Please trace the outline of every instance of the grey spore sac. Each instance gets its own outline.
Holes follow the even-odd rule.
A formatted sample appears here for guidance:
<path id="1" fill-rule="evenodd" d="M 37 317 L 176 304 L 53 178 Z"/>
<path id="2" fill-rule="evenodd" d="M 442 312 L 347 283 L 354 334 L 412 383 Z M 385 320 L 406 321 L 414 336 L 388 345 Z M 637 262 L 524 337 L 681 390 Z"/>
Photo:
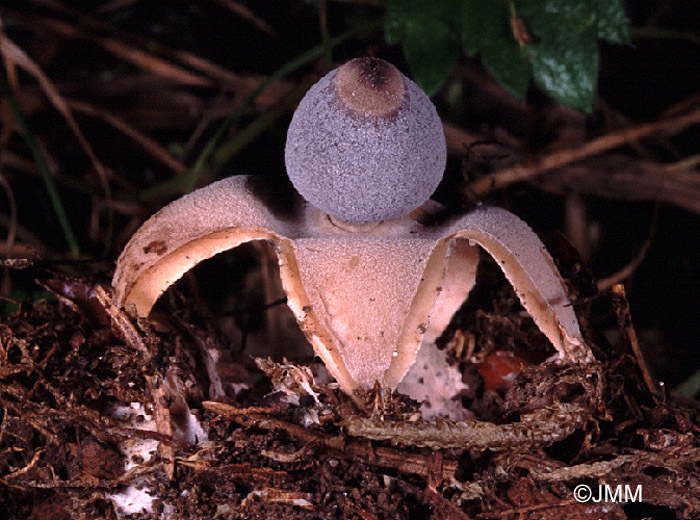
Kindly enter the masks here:
<path id="1" fill-rule="evenodd" d="M 327 74 L 309 90 L 296 111 L 289 128 L 285 153 L 287 172 L 296 189 L 307 201 L 333 217 L 347 222 L 362 223 L 391 219 L 407 214 L 428 200 L 442 178 L 446 160 L 446 147 L 442 124 L 433 104 L 417 85 L 403 75 L 391 64 L 375 58 L 358 58 Z"/>

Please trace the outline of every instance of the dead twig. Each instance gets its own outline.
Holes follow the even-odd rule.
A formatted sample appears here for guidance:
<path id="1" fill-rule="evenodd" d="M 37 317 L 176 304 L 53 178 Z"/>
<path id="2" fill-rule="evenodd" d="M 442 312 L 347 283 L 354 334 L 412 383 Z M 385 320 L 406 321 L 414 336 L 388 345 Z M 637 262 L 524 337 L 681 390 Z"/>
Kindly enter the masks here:
<path id="1" fill-rule="evenodd" d="M 25 474 L 32 469 L 36 467 L 42 455 L 46 452 L 46 448 L 40 448 L 35 451 L 31 460 L 27 465 L 14 471 L 0 479 L 3 483 L 8 484 L 12 480 L 20 476 Z"/>
<path id="2" fill-rule="evenodd" d="M 94 295 L 102 306 L 110 318 L 113 329 L 129 346 L 145 355 L 146 359 L 150 359 L 150 350 L 142 336 L 123 311 L 116 306 L 112 301 L 111 297 L 102 286 L 97 285 L 94 289 Z"/>
<path id="3" fill-rule="evenodd" d="M 511 448 L 516 445 L 545 446 L 564 439 L 583 426 L 590 416 L 590 411 L 584 406 L 565 403 L 556 403 L 551 406 L 522 416 L 520 422 L 499 425 L 493 423 L 473 421 L 441 421 L 437 422 L 419 421 L 412 422 L 352 416 L 344 420 L 343 425 L 348 435 L 375 440 L 386 440 L 398 445 L 407 446 L 427 447 L 435 449 L 446 448 L 457 448 L 483 450 L 488 449 L 495 450 Z"/>
<path id="4" fill-rule="evenodd" d="M 579 505 L 581 504 L 574 499 L 568 499 L 557 501 L 510 509 L 493 513 L 487 512 L 481 514 L 480 516 L 484 518 L 494 519 L 505 518 L 517 515 L 520 517 L 527 513 L 549 509 L 565 507 L 573 505 Z M 601 509 L 605 506 L 597 506 Z"/>
<path id="5" fill-rule="evenodd" d="M 599 137 L 579 146 L 557 150 L 539 158 L 531 165 L 521 165 L 505 169 L 497 172 L 492 176 L 486 176 L 470 183 L 469 188 L 475 195 L 483 195 L 491 191 L 502 188 L 513 183 L 531 179 L 549 171 L 563 167 L 586 158 L 595 156 L 607 151 L 659 132 L 668 133 L 678 132 L 690 126 L 700 123 L 700 110 L 696 110 L 687 114 L 645 124 L 615 132 Z"/>
<path id="6" fill-rule="evenodd" d="M 612 287 L 612 292 L 618 296 L 617 303 L 615 307 L 618 317 L 619 325 L 620 329 L 619 333 L 629 342 L 629 345 L 636 359 L 639 368 L 642 374 L 645 384 L 652 395 L 659 395 L 660 391 L 658 387 L 655 383 L 647 366 L 640 348 L 635 330 L 632 324 L 632 320 L 630 315 L 629 306 L 626 296 L 624 285 L 617 284 Z"/>
<path id="7" fill-rule="evenodd" d="M 204 401 L 202 404 L 204 409 L 221 416 L 230 419 L 234 418 L 236 416 L 242 416 L 254 414 L 262 415 L 269 414 L 274 414 L 278 412 L 276 408 L 255 406 L 251 407 L 239 408 L 221 402 L 211 401 Z"/>
<path id="8" fill-rule="evenodd" d="M 133 46 L 128 45 L 115 38 L 95 36 L 66 22 L 47 18 L 35 20 L 63 37 L 89 41 L 103 48 L 112 54 L 145 70 L 150 71 L 177 83 L 188 86 L 203 87 L 209 87 L 214 85 L 212 80 L 203 76 L 189 71 Z"/>
<path id="9" fill-rule="evenodd" d="M 226 8 L 235 13 L 242 18 L 249 22 L 261 31 L 273 37 L 279 37 L 278 33 L 272 26 L 246 6 L 234 0 L 211 0 L 221 6 Z"/>
<path id="10" fill-rule="evenodd" d="M 386 2 L 381 0 L 330 0 L 336 3 L 343 3 L 363 5 L 378 7 L 386 7 Z"/>
<path id="11" fill-rule="evenodd" d="M 310 511 L 314 509 L 312 501 L 314 496 L 310 493 L 287 490 L 271 487 L 265 487 L 259 490 L 253 490 L 241 501 L 240 508 L 245 507 L 248 501 L 255 497 L 259 498 L 267 503 L 275 503 L 291 505 Z"/>
<path id="12" fill-rule="evenodd" d="M 192 449 L 193 445 L 187 442 L 176 439 L 172 437 L 156 431 L 133 428 L 119 427 L 110 429 L 109 433 L 129 438 L 134 438 L 134 437 L 147 440 L 155 440 L 166 445 L 183 450 L 188 450 Z"/>
<path id="13" fill-rule="evenodd" d="M 156 424 L 157 432 L 167 438 L 173 438 L 173 429 L 170 411 L 167 405 L 169 397 L 160 378 L 154 376 L 146 378 L 153 406 L 153 413 Z M 173 479 L 175 472 L 175 449 L 172 445 L 160 442 L 158 446 L 158 450 L 160 455 L 163 460 L 163 468 L 169 479 Z"/>
<path id="14" fill-rule="evenodd" d="M 666 164 L 649 161 L 638 160 L 618 154 L 607 154 L 600 157 L 590 159 L 578 164 L 569 165 L 534 180 L 538 187 L 551 192 L 561 194 L 573 190 L 579 193 L 609 199 L 633 201 L 649 201 L 667 203 L 700 215 L 700 174 L 691 168 L 683 168 L 677 163 Z"/>
<path id="15" fill-rule="evenodd" d="M 428 478 L 428 456 L 384 447 L 373 447 L 365 443 L 350 441 L 341 436 L 334 436 L 317 430 L 306 428 L 278 419 L 254 414 L 242 415 L 233 407 L 224 403 L 216 403 L 208 400 L 202 403 L 204 408 L 213 411 L 246 427 L 253 427 L 271 430 L 277 429 L 284 431 L 289 435 L 308 446 L 319 446 L 332 451 L 338 456 L 349 460 L 360 459 L 372 466 L 386 468 L 391 468 L 401 473 L 412 474 Z M 452 481 L 458 468 L 457 460 L 442 460 L 442 480 L 448 482 Z"/>
<path id="16" fill-rule="evenodd" d="M 8 234 L 4 244 L 8 250 L 12 249 L 14 244 L 17 232 L 17 209 L 14 196 L 14 193 L 10 185 L 0 171 L 0 184 L 5 191 L 9 206 L 10 213 L 9 218 Z"/>
<path id="17" fill-rule="evenodd" d="M 192 468 L 194 471 L 203 473 L 210 472 L 225 472 L 227 477 L 244 482 L 249 485 L 252 483 L 269 484 L 282 480 L 289 475 L 286 471 L 263 467 L 256 467 L 247 463 L 231 464 L 219 464 L 213 463 L 207 460 L 178 460 L 178 464 L 187 467 Z"/>
<path id="18" fill-rule="evenodd" d="M 15 242 L 17 227 L 17 209 L 12 188 L 0 170 L 0 183 L 5 191 L 8 202 L 10 212 L 9 219 L 9 223 L 7 237 L 5 241 L 5 246 L 9 252 L 12 250 Z M 2 280 L 0 280 L 0 294 L 6 295 L 11 293 L 11 280 L 9 274 L 9 266 L 4 266 L 2 270 Z"/>
<path id="19" fill-rule="evenodd" d="M 608 277 L 599 280 L 596 285 L 599 292 L 605 291 L 618 284 L 632 277 L 646 256 L 653 239 L 655 232 L 657 216 L 658 211 L 654 210 L 654 216 L 649 234 L 640 249 L 631 261 L 620 270 Z"/>
<path id="20" fill-rule="evenodd" d="M 224 68 L 211 61 L 187 51 L 171 48 L 155 40 L 123 32 L 99 20 L 68 8 L 67 13 L 77 18 L 82 26 L 91 28 L 96 34 L 65 21 L 33 14 L 31 18 L 19 12 L 8 11 L 13 16 L 32 26 L 40 25 L 66 38 L 83 39 L 102 47 L 109 52 L 124 60 L 178 84 L 192 86 L 213 86 L 217 85 L 244 95 L 254 90 L 264 78 L 240 75 Z M 255 102 L 265 105 L 274 104 L 293 87 L 280 80 Z M 156 53 L 191 69 L 191 71 L 174 64 L 159 56 Z M 136 42 L 139 46 L 123 43 L 126 41 Z M 107 35 L 114 35 L 110 39 Z"/>

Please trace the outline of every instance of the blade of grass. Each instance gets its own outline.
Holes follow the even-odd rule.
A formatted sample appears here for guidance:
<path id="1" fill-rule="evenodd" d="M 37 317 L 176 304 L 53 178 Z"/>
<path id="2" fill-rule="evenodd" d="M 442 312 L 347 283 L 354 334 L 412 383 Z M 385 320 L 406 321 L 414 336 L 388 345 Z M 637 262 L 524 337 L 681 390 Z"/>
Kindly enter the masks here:
<path id="1" fill-rule="evenodd" d="M 55 213 L 72 256 L 77 258 L 80 254 L 79 247 L 54 182 L 46 159 L 38 143 L 34 134 L 28 124 L 21 109 L 17 98 L 7 79 L 4 68 L 0 66 L 0 87 L 9 104 L 16 122 L 24 137 L 31 151 L 34 160 L 43 180 Z"/>
<path id="2" fill-rule="evenodd" d="M 330 40 L 303 53 L 277 70 L 270 76 L 259 84 L 257 88 L 248 94 L 234 111 L 219 127 L 214 135 L 207 144 L 186 176 L 188 178 L 184 186 L 186 192 L 192 191 L 205 167 L 206 162 L 213 154 L 220 139 L 235 122 L 243 116 L 256 97 L 276 81 L 282 79 L 304 65 L 324 55 L 327 47 L 333 48 L 348 39 L 361 33 L 376 29 L 381 27 L 381 20 L 360 25 Z"/>
<path id="3" fill-rule="evenodd" d="M 303 53 L 281 67 L 261 82 L 255 89 L 245 96 L 239 105 L 233 111 L 219 126 L 214 134 L 206 144 L 197 158 L 193 166 L 184 174 L 154 186 L 141 193 L 141 200 L 150 200 L 175 193 L 187 193 L 193 190 L 203 173 L 207 168 L 208 162 L 216 151 L 220 140 L 229 128 L 243 116 L 255 99 L 273 83 L 284 78 L 299 68 L 324 55 L 327 46 L 322 44 Z M 378 29 L 382 27 L 382 21 L 374 21 L 359 25 L 341 35 L 329 40 L 328 45 L 334 47 L 356 35 Z"/>

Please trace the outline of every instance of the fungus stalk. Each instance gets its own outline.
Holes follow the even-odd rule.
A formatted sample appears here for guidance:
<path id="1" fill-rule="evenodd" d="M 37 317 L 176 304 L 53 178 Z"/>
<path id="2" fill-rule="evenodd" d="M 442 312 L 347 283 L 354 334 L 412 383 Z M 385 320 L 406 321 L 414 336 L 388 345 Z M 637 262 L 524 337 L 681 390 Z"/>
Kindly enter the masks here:
<path id="1" fill-rule="evenodd" d="M 160 210 L 136 232 L 119 258 L 113 282 L 117 304 L 145 318 L 160 295 L 194 265 L 218 253 L 252 240 L 266 240 L 275 247 L 288 303 L 305 335 L 345 392 L 372 387 L 376 382 L 394 389 L 414 362 L 424 336 L 433 341 L 468 295 L 475 278 L 478 244 L 497 260 L 530 315 L 566 362 L 585 363 L 594 359 L 583 340 L 563 282 L 549 254 L 532 230 L 521 219 L 502 209 L 482 207 L 448 219 L 437 226 L 424 226 L 425 217 L 438 214 L 440 206 L 428 199 L 442 178 L 447 153 L 441 122 L 431 102 L 417 86 L 386 61 L 360 57 L 331 72 L 310 89 L 296 111 L 289 128 L 285 156 L 288 176 L 304 200 L 280 206 L 264 195 L 259 180 L 247 176 L 230 177 L 187 195 Z"/>

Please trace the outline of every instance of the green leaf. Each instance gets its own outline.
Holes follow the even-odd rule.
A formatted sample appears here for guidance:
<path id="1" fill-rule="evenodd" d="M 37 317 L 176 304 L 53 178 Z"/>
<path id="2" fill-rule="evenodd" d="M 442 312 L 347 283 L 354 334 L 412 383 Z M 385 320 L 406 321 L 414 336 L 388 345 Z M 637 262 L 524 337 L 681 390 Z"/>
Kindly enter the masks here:
<path id="1" fill-rule="evenodd" d="M 515 0 L 519 11 L 527 12 L 532 16 L 539 16 L 555 15 L 564 22 L 560 28 L 559 32 L 571 29 L 582 31 L 589 27 L 595 27 L 597 38 L 618 43 L 629 43 L 629 32 L 628 23 L 625 13 L 622 0 L 546 0 L 542 2 L 533 2 L 526 0 Z"/>
<path id="2" fill-rule="evenodd" d="M 585 2 L 570 2 L 566 0 L 547 0 L 541 4 L 521 3 L 519 12 L 534 35 L 535 43 L 527 47 L 532 65 L 534 79 L 542 88 L 559 101 L 571 107 L 587 113 L 591 112 L 594 104 L 598 72 L 597 17 Z"/>
<path id="3" fill-rule="evenodd" d="M 384 24 L 388 43 L 401 43 L 418 84 L 431 95 L 438 89 L 458 59 L 458 41 L 468 56 L 480 53 L 485 66 L 498 82 L 516 97 L 524 98 L 531 76 L 546 91 L 560 102 L 589 113 L 594 105 L 598 70 L 598 38 L 620 43 L 629 42 L 629 29 L 621 0 L 390 0 Z M 515 34 L 513 24 L 516 20 L 522 22 L 525 39 Z"/>
<path id="4" fill-rule="evenodd" d="M 426 2 L 419 0 L 390 0 L 385 19 L 385 37 L 390 44 L 403 43 L 405 56 L 410 66 L 416 83 L 430 96 L 434 95 L 443 83 L 458 60 L 459 54 L 456 25 L 451 21 L 455 19 L 454 14 L 458 7 L 458 0 L 445 0 L 437 2 Z"/>
<path id="5" fill-rule="evenodd" d="M 407 60 L 411 67 L 416 82 L 429 97 L 433 96 L 440 88 L 459 59 L 459 50 L 451 39 L 436 37 L 422 41 L 418 38 L 407 39 L 404 44 L 404 50 Z"/>
<path id="6" fill-rule="evenodd" d="M 484 64 L 497 81 L 513 95 L 519 98 L 524 98 L 530 79 L 530 65 L 527 59 L 527 54 L 515 39 L 510 23 L 510 4 L 505 0 L 491 0 L 486 2 L 479 0 L 462 0 L 461 27 L 462 43 L 468 55 L 472 55 L 480 51 Z"/>
<path id="7" fill-rule="evenodd" d="M 629 25 L 625 13 L 622 0 L 595 0 L 597 16 L 597 34 L 598 38 L 617 43 L 626 44 L 630 43 Z"/>
<path id="8" fill-rule="evenodd" d="M 492 32 L 490 28 L 495 24 L 503 23 L 507 23 L 507 12 L 504 1 L 496 0 L 485 2 L 478 0 L 463 0 L 462 3 L 460 17 L 460 25 L 462 44 L 466 53 L 470 57 L 478 53 L 489 40 Z"/>
<path id="9" fill-rule="evenodd" d="M 500 45 L 494 44 L 485 46 L 482 53 L 482 60 L 489 71 L 498 82 L 511 94 L 520 99 L 524 99 L 531 77 L 531 65 L 528 60 L 526 52 L 514 40 L 511 42 L 504 42 Z"/>
<path id="10" fill-rule="evenodd" d="M 571 107 L 590 114 L 594 104 L 597 82 L 598 60 L 598 51 L 595 36 L 576 39 L 562 37 L 535 45 L 530 49 L 534 80 L 557 100 Z"/>

